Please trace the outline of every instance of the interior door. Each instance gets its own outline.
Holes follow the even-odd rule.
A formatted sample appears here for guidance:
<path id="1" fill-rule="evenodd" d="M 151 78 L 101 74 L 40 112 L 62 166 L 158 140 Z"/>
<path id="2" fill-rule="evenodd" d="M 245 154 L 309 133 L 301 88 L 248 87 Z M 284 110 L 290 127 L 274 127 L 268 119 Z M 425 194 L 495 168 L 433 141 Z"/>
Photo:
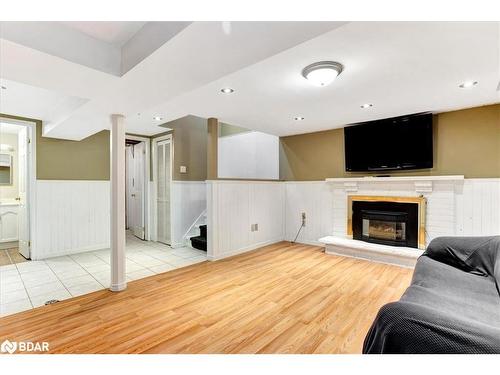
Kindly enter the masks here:
<path id="1" fill-rule="evenodd" d="M 18 165 L 19 187 L 19 196 L 17 199 L 19 202 L 18 218 L 19 234 L 19 253 L 26 258 L 30 259 L 30 251 L 29 200 L 29 162 L 31 150 L 30 149 L 31 145 L 29 142 L 29 129 L 23 126 L 18 135 Z"/>
<path id="2" fill-rule="evenodd" d="M 129 160 L 129 188 L 130 200 L 129 198 L 128 224 L 133 234 L 140 239 L 145 240 L 145 212 L 144 208 L 145 172 L 145 142 L 140 142 L 130 147 Z"/>
<path id="3" fill-rule="evenodd" d="M 158 142 L 156 147 L 157 163 L 157 179 L 156 183 L 157 199 L 157 241 L 171 245 L 171 234 L 170 211 L 170 192 L 171 170 L 171 145 L 170 140 L 166 140 Z"/>

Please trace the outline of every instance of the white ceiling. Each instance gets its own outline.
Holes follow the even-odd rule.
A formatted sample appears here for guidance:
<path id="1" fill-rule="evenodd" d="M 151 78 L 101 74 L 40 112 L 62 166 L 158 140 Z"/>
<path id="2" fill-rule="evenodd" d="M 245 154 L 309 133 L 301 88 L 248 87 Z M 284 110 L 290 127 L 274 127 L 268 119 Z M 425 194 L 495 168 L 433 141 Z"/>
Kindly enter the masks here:
<path id="1" fill-rule="evenodd" d="M 424 111 L 442 111 L 500 102 L 500 92 L 496 91 L 500 78 L 500 23 L 404 22 L 232 22 L 230 26 L 217 22 L 193 22 L 121 77 L 97 71 L 45 52 L 0 39 L 0 79 L 24 84 L 26 91 L 2 90 L 0 112 L 43 119 L 46 124 L 45 133 L 50 136 L 71 139 L 80 139 L 108 127 L 110 113 L 123 113 L 126 117 L 127 131 L 150 135 L 163 131 L 153 117 L 159 115 L 166 122 L 190 114 L 205 117 L 216 117 L 225 122 L 281 136 L 334 128 L 361 121 Z M 301 77 L 301 69 L 312 62 L 326 59 L 341 62 L 346 68 L 339 78 L 328 87 L 319 88 L 311 85 Z M 122 43 L 133 30 L 132 26 L 116 25 L 113 43 Z M 477 86 L 469 90 L 458 89 L 458 84 L 469 79 L 480 81 Z M 236 93 L 229 95 L 220 94 L 220 89 L 227 86 L 234 88 Z M 47 90 L 46 98 L 34 98 L 33 90 Z M 359 107 L 365 103 L 374 103 L 373 107 L 364 111 Z M 305 116 L 304 122 L 293 121 L 294 116 Z M 101 32 L 92 37 L 105 38 L 109 34 Z M 65 97 L 56 104 L 56 95 Z"/>
<path id="2" fill-rule="evenodd" d="M 103 42 L 121 47 L 133 37 L 147 22 L 119 21 L 63 21 L 61 23 L 71 28 L 75 29 Z"/>
<path id="3" fill-rule="evenodd" d="M 0 112 L 35 119 L 52 119 L 56 120 L 66 113 L 69 117 L 72 110 L 86 102 L 88 100 L 81 98 L 72 96 L 64 93 L 60 90 L 49 90 L 5 79 L 0 79 L 0 85 L 6 89 L 0 89 Z"/>
<path id="4" fill-rule="evenodd" d="M 281 136 L 342 127 L 348 124 L 406 114 L 430 111 L 438 112 L 500 102 L 500 93 L 496 90 L 500 77 L 498 23 L 433 23 L 355 22 L 348 24 L 218 80 L 156 108 L 151 112 L 165 115 L 184 111 L 200 117 L 215 117 L 225 122 Z M 344 65 L 344 71 L 329 87 L 315 87 L 301 76 L 301 70 L 311 63 L 324 60 L 338 61 Z M 472 89 L 460 89 L 458 85 L 467 80 L 476 80 L 480 83 Z M 231 87 L 236 91 L 229 95 L 220 93 L 222 87 Z M 359 108 L 364 103 L 374 104 L 369 110 Z M 303 121 L 294 121 L 295 116 L 305 117 Z"/>

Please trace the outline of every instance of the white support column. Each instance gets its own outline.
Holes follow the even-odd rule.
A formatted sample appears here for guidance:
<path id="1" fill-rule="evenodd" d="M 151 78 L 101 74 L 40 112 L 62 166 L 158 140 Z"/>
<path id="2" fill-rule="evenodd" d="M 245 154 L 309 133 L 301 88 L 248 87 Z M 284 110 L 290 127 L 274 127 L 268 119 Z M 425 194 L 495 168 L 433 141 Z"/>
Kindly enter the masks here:
<path id="1" fill-rule="evenodd" d="M 114 114 L 111 117 L 111 132 L 110 136 L 111 148 L 111 242 L 111 279 L 110 290 L 116 292 L 126 289 L 126 281 L 125 274 L 126 270 L 125 255 L 125 132 L 124 115 Z"/>

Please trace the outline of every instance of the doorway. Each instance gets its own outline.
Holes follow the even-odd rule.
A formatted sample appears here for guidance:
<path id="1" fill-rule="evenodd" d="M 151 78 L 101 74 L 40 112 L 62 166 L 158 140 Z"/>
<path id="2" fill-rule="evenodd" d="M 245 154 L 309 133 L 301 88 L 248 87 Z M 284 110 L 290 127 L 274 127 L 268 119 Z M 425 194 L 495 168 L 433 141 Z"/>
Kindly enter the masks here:
<path id="1" fill-rule="evenodd" d="M 149 177 L 149 139 L 141 137 L 126 135 L 126 142 L 125 152 L 126 164 L 126 228 L 134 236 L 142 240 L 149 240 L 148 221 L 148 217 L 149 207 L 148 203 Z"/>
<path id="2" fill-rule="evenodd" d="M 156 241 L 169 245 L 171 245 L 172 240 L 171 231 L 172 224 L 171 221 L 171 191 L 172 169 L 172 140 L 170 135 L 158 138 L 153 141 L 154 158 L 153 159 L 154 168 L 155 204 L 155 219 Z"/>
<path id="3" fill-rule="evenodd" d="M 0 117 L 0 265 L 17 264 L 31 259 L 32 242 L 34 202 L 35 150 L 35 139 L 36 123 L 4 117 Z"/>

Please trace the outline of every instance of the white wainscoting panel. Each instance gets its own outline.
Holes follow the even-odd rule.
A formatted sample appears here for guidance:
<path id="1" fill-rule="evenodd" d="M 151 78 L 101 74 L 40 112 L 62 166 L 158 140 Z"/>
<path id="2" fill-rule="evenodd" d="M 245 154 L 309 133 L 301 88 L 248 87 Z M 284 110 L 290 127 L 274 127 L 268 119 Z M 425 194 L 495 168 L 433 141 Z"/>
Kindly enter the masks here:
<path id="1" fill-rule="evenodd" d="M 299 235 L 297 242 L 316 244 L 319 238 L 332 234 L 341 236 L 346 234 L 347 194 L 398 195 L 416 195 L 414 183 L 378 183 L 372 186 L 359 185 L 356 192 L 346 191 L 345 186 L 321 181 L 301 182 L 227 181 L 191 182 L 174 181 L 172 185 L 173 203 L 172 211 L 173 225 L 173 240 L 182 243 L 182 238 L 193 222 L 207 206 L 210 259 L 219 259 L 282 240 L 293 240 L 300 226 L 302 212 L 306 212 L 306 226 Z M 60 181 L 38 180 L 36 186 L 36 216 L 32 254 L 32 259 L 41 259 L 109 247 L 110 193 L 110 181 Z M 448 181 L 433 182 L 432 192 L 425 194 L 427 201 L 427 242 L 438 236 L 449 235 L 479 236 L 500 234 L 500 178 L 490 179 L 466 179 L 458 184 Z M 251 231 L 251 224 L 258 224 L 259 231 Z"/>
<path id="2" fill-rule="evenodd" d="M 304 182 L 286 182 L 286 200 L 285 205 L 286 221 L 286 240 L 293 240 L 300 226 L 301 211 L 306 213 L 306 226 L 302 230 L 296 242 L 316 244 L 318 239 L 326 235 L 345 236 L 347 231 L 347 195 L 418 196 L 413 181 L 396 181 L 372 182 L 368 179 L 358 181 L 355 191 L 351 191 L 344 183 L 318 181 Z M 496 178 L 486 179 L 469 179 L 453 181 L 445 180 L 433 181 L 431 191 L 423 194 L 427 198 L 426 223 L 426 243 L 439 236 L 473 236 L 500 235 L 500 179 Z"/>
<path id="3" fill-rule="evenodd" d="M 456 229 L 457 235 L 469 236 L 496 235 L 500 234 L 500 179 L 496 178 L 486 179 L 466 179 L 462 189 L 458 189 L 456 196 L 456 210 L 457 214 Z"/>
<path id="4" fill-rule="evenodd" d="M 172 247 L 180 247 L 184 246 L 183 237 L 197 218 L 206 210 L 207 204 L 206 184 L 205 181 L 172 181 L 171 189 L 172 209 L 171 207 L 172 239 Z"/>
<path id="5" fill-rule="evenodd" d="M 297 238 L 297 242 L 311 244 L 323 245 L 317 239 L 333 234 L 334 230 L 333 223 L 336 217 L 342 222 L 340 219 L 344 213 L 345 207 L 333 207 L 334 192 L 330 185 L 322 181 L 312 181 L 310 182 L 285 182 L 285 206 L 286 240 L 291 241 L 296 237 L 301 225 L 301 216 L 303 212 L 306 214 L 306 225 L 301 230 Z"/>
<path id="6" fill-rule="evenodd" d="M 106 248 L 110 247 L 110 181 L 67 181 L 37 180 L 36 187 L 36 223 L 34 245 L 31 255 L 33 259 L 40 259 Z"/>
<path id="7" fill-rule="evenodd" d="M 237 254 L 283 240 L 285 227 L 284 218 L 285 196 L 284 184 L 280 182 L 248 181 L 207 181 L 207 212 L 208 258 L 214 260 Z M 251 228 L 252 224 L 258 224 L 258 230 L 252 232 Z"/>

